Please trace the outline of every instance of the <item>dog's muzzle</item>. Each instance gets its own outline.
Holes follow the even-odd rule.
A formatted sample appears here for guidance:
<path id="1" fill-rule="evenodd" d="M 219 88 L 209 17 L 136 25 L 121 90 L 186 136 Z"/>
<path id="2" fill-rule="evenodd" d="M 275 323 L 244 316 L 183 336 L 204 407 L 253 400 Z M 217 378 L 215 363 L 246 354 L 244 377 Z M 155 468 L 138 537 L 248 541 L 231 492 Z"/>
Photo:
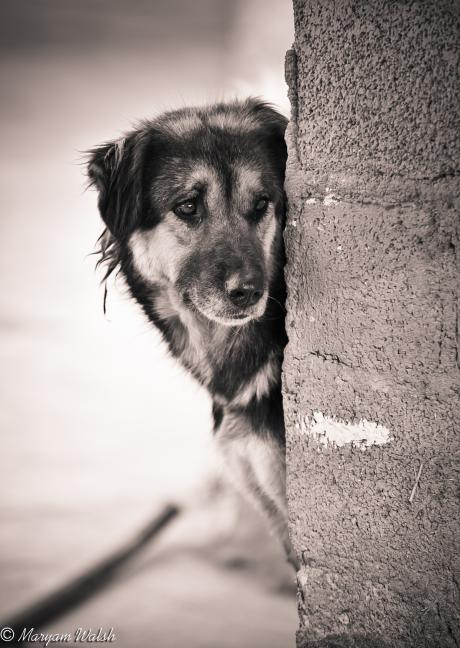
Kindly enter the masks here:
<path id="1" fill-rule="evenodd" d="M 245 283 L 234 289 L 227 292 L 228 297 L 233 304 L 239 308 L 244 309 L 255 305 L 261 298 L 263 294 L 264 290 L 249 283 Z"/>
<path id="2" fill-rule="evenodd" d="M 255 306 L 260 300 L 264 293 L 264 283 L 262 275 L 243 273 L 233 273 L 226 281 L 225 286 L 226 294 L 232 305 L 243 311 Z"/>

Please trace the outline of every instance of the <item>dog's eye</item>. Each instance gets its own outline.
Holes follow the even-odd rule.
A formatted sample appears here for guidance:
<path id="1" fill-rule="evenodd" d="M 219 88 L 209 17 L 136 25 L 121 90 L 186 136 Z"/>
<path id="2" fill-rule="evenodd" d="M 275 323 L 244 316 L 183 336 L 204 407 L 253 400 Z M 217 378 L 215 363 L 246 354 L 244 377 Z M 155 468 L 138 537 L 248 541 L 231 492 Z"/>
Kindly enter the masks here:
<path id="1" fill-rule="evenodd" d="M 195 200 L 188 200 L 184 202 L 177 205 L 174 209 L 175 214 L 181 217 L 186 217 L 195 215 L 197 211 L 197 206 Z"/>
<path id="2" fill-rule="evenodd" d="M 260 198 L 257 202 L 254 208 L 255 212 L 259 214 L 265 212 L 268 206 L 269 201 L 265 198 Z"/>

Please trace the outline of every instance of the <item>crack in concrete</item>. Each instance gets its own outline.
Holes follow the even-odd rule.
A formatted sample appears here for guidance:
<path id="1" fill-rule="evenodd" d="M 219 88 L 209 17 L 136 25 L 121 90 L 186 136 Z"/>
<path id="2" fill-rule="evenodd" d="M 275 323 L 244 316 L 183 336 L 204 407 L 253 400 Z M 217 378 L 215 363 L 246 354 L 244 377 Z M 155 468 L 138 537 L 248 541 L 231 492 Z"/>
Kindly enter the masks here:
<path id="1" fill-rule="evenodd" d="M 343 360 L 336 354 L 322 352 L 318 351 L 309 351 L 309 355 L 319 358 L 325 361 L 334 363 L 335 364 L 342 365 L 348 368 L 353 368 L 353 366 Z"/>

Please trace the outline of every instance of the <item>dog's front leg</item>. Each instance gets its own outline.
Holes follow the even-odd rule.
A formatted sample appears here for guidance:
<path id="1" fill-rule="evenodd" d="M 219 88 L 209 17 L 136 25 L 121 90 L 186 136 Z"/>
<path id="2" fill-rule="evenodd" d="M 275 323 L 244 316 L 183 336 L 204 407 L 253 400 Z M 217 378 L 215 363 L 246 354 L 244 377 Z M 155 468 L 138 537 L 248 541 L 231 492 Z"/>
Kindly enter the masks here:
<path id="1" fill-rule="evenodd" d="M 276 440 L 268 434 L 262 434 L 252 428 L 245 417 L 234 412 L 227 412 L 224 417 L 216 433 L 216 439 L 220 450 L 223 455 L 227 473 L 238 490 L 268 519 L 270 526 L 281 542 L 286 552 L 288 561 L 298 570 L 299 563 L 289 540 L 285 482 L 285 452 Z"/>

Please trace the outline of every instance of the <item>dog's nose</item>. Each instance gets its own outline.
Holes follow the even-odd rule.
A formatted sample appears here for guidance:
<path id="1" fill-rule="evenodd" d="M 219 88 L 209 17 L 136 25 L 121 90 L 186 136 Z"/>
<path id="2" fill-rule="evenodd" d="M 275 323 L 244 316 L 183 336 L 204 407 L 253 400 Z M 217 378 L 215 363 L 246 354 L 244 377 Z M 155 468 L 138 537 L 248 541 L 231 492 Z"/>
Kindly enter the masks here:
<path id="1" fill-rule="evenodd" d="M 228 296 L 232 303 L 240 308 L 247 308 L 257 303 L 261 298 L 263 294 L 263 290 L 252 282 L 246 282 L 239 285 L 228 291 Z"/>

